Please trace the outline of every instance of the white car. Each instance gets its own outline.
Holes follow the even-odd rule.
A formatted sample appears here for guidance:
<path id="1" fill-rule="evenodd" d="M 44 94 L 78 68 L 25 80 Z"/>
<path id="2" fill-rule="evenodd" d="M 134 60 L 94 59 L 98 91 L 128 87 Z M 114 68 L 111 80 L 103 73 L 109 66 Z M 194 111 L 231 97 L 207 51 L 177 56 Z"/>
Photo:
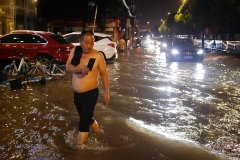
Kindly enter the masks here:
<path id="1" fill-rule="evenodd" d="M 94 47 L 92 47 L 102 53 L 106 61 L 110 61 L 115 59 L 116 57 L 117 59 L 117 47 L 116 49 L 117 43 L 112 40 L 110 35 L 107 34 L 94 32 Z M 82 32 L 74 32 L 70 33 L 63 35 L 64 39 L 76 46 L 77 45 L 79 45 L 79 37 L 81 33 Z"/>

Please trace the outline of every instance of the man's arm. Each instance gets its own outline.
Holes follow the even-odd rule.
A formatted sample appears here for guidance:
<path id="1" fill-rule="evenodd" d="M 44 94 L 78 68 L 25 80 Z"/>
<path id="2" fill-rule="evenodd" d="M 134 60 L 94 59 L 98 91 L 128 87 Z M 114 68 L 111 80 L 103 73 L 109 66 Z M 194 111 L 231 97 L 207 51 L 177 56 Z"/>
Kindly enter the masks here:
<path id="1" fill-rule="evenodd" d="M 105 93 L 105 101 L 106 105 L 108 105 L 110 100 L 109 86 L 108 75 L 106 68 L 106 64 L 103 56 L 100 52 L 99 55 L 99 67 L 101 79 L 104 87 Z"/>

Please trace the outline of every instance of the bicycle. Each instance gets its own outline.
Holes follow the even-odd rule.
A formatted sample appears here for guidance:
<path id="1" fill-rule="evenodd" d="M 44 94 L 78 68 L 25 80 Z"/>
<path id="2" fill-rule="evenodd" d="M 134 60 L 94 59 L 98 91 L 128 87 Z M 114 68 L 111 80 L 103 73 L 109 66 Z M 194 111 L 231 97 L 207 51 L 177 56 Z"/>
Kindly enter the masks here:
<path id="1" fill-rule="evenodd" d="M 2 72 L 5 80 L 14 79 L 16 79 L 16 76 L 20 75 L 24 75 L 24 79 L 26 79 L 27 73 L 28 73 L 29 65 L 27 62 L 27 60 L 28 58 L 23 56 L 23 54 L 20 54 L 21 57 L 20 60 L 18 67 L 15 60 L 20 58 L 12 57 L 8 57 L 13 59 L 13 61 L 11 63 L 11 64 L 6 65 L 3 70 Z"/>
<path id="2" fill-rule="evenodd" d="M 58 77 L 56 76 L 60 77 L 64 76 L 66 73 L 65 65 L 61 65 L 59 60 L 55 59 L 53 59 L 51 60 L 51 64 L 52 64 L 50 69 L 47 67 L 49 66 L 47 66 L 42 63 L 37 59 L 35 64 L 32 64 L 28 72 L 29 77 L 44 77 L 48 76 L 55 77 L 53 76 Z"/>
<path id="3" fill-rule="evenodd" d="M 60 64 L 60 61 L 57 59 L 52 59 L 51 63 L 52 61 L 52 69 L 49 71 L 51 71 L 50 74 L 52 76 L 62 76 L 66 75 L 66 68 L 65 64 Z"/>

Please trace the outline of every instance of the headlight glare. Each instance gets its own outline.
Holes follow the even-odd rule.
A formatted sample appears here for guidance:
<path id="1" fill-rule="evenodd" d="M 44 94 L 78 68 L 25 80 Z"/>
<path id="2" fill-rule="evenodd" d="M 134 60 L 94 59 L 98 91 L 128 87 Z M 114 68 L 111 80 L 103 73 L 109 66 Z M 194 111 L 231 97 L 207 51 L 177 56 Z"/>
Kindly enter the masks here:
<path id="1" fill-rule="evenodd" d="M 162 45 L 165 49 L 167 47 L 167 43 L 163 43 Z"/>
<path id="2" fill-rule="evenodd" d="M 197 55 L 198 53 L 199 55 L 204 53 L 202 49 L 201 49 L 197 51 Z"/>
<path id="3" fill-rule="evenodd" d="M 179 51 L 177 49 L 173 49 L 172 52 L 172 54 L 177 55 L 175 54 L 179 54 Z"/>

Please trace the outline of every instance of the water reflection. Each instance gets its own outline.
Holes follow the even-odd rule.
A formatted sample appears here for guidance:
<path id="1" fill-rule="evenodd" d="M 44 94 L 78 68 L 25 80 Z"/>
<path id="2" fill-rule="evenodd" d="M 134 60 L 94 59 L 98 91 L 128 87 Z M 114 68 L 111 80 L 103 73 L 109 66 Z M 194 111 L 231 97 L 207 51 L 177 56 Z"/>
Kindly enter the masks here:
<path id="1" fill-rule="evenodd" d="M 239 134 L 239 119 L 235 116 L 239 114 L 239 97 L 239 87 L 240 89 L 238 74 L 239 76 L 239 69 L 238 65 L 239 61 L 235 59 L 219 61 L 223 57 L 207 57 L 203 63 L 189 62 L 179 62 L 167 63 L 164 58 L 164 52 L 153 51 L 147 55 L 143 55 L 141 56 L 147 59 L 142 59 L 145 66 L 144 70 L 144 79 L 135 79 L 131 80 L 138 83 L 130 83 L 129 86 L 139 88 L 136 84 L 142 84 L 144 93 L 138 91 L 138 96 L 140 99 L 136 101 L 137 106 L 132 110 L 131 119 L 138 125 L 151 130 L 157 133 L 164 134 L 163 131 L 181 138 L 198 142 L 205 145 L 210 149 L 226 152 L 233 157 L 239 157 L 239 142 L 235 141 Z M 142 70 L 141 65 L 135 63 L 135 70 Z M 234 141 L 230 143 L 229 139 L 233 138 Z M 137 107 L 141 109 L 137 112 L 135 112 Z M 222 147 L 225 143 L 228 147 Z M 152 92 L 151 96 L 147 96 Z M 230 148 L 228 152 L 226 148 Z M 229 61 L 232 63 L 225 63 Z M 162 130 L 158 130 L 160 127 Z"/>
<path id="2" fill-rule="evenodd" d="M 170 64 L 170 67 L 171 71 L 177 71 L 178 67 L 178 63 L 176 62 L 174 62 Z"/>
<path id="3" fill-rule="evenodd" d="M 176 133 L 170 132 L 165 127 L 160 125 L 158 126 L 157 126 L 153 124 L 147 124 L 143 121 L 135 119 L 131 117 L 130 118 L 129 120 L 133 122 L 134 124 L 132 125 L 137 125 L 138 127 L 147 129 L 148 130 L 158 134 L 162 136 L 164 136 L 171 139 L 180 140 L 191 142 L 190 140 L 186 139 L 185 140 L 182 136 L 178 136 Z"/>
<path id="4" fill-rule="evenodd" d="M 202 63 L 197 63 L 196 68 L 196 70 L 194 76 L 196 80 L 203 80 L 204 78 L 205 71 Z"/>

